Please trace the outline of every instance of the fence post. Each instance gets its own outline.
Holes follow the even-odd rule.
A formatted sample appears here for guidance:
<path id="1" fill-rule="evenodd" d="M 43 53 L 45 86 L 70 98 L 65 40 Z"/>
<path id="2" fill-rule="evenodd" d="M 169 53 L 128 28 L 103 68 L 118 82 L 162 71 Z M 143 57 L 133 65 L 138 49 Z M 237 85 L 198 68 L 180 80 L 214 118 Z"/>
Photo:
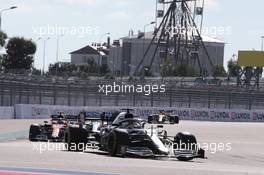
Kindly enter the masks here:
<path id="1" fill-rule="evenodd" d="M 133 107 L 137 106 L 136 105 L 136 93 L 134 91 L 133 96 Z"/>
<path id="2" fill-rule="evenodd" d="M 99 105 L 101 108 L 102 104 L 102 94 L 100 92 L 99 97 Z"/>
<path id="3" fill-rule="evenodd" d="M 53 105 L 56 105 L 57 103 L 57 92 L 56 87 L 54 82 L 53 85 Z"/>
<path id="4" fill-rule="evenodd" d="M 211 96 L 210 89 L 208 89 L 208 109 L 212 108 L 211 107 Z"/>
<path id="5" fill-rule="evenodd" d="M 252 108 L 252 100 L 251 95 L 252 95 L 251 91 L 249 91 L 248 96 L 248 103 L 249 101 L 248 107 L 250 111 Z"/>
<path id="6" fill-rule="evenodd" d="M 70 84 L 68 84 L 68 106 L 71 106 L 71 97 L 70 92 L 71 94 L 70 88 Z"/>
<path id="7" fill-rule="evenodd" d="M 229 90 L 228 97 L 228 108 L 230 111 L 231 107 L 231 96 L 232 94 Z"/>
<path id="8" fill-rule="evenodd" d="M 19 99 L 19 104 L 23 103 L 22 102 L 22 96 L 21 98 L 22 94 L 21 92 L 23 88 L 20 87 L 22 87 L 22 83 L 20 81 L 18 85 L 18 89 L 19 93 L 18 91 Z"/>
<path id="9" fill-rule="evenodd" d="M 155 106 L 154 105 L 154 97 L 152 92 L 151 94 L 151 107 Z"/>
<path id="10" fill-rule="evenodd" d="M 84 98 L 83 101 L 84 99 L 83 103 L 84 101 L 83 105 L 86 106 L 87 102 L 86 101 L 87 97 L 87 93 L 86 86 L 84 86 L 83 95 Z"/>
<path id="11" fill-rule="evenodd" d="M 0 94 L 1 98 L 0 102 L 0 106 L 3 106 L 3 99 L 4 93 L 3 89 L 3 85 L 0 81 L 1 86 L 0 87 Z"/>
<path id="12" fill-rule="evenodd" d="M 190 94 L 188 94 L 188 108 L 192 108 L 191 107 L 192 100 Z"/>
<path id="13" fill-rule="evenodd" d="M 8 106 L 13 106 L 13 99 L 14 87 L 12 85 L 10 88 L 10 105 Z"/>
<path id="14" fill-rule="evenodd" d="M 42 92 L 41 83 L 39 83 L 39 104 L 42 104 Z"/>
<path id="15" fill-rule="evenodd" d="M 169 104 L 170 102 L 169 106 L 172 107 L 172 86 L 170 86 L 169 92 L 170 90 L 169 94 L 170 98 L 169 96 L 170 99 Z"/>
<path id="16" fill-rule="evenodd" d="M 30 86 L 29 88 L 30 84 L 31 83 L 27 82 L 27 104 L 31 103 L 30 102 L 30 94 L 31 96 L 30 91 Z"/>

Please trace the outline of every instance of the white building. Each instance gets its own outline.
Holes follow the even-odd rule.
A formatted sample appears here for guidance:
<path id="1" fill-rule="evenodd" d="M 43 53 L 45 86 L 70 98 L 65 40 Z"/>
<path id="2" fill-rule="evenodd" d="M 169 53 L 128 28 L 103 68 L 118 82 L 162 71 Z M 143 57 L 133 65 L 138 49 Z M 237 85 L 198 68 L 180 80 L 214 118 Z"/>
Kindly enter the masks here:
<path id="1" fill-rule="evenodd" d="M 136 35 L 133 35 L 133 32 L 130 32 L 129 36 L 120 39 L 120 44 L 110 48 L 110 55 L 108 61 L 109 68 L 114 72 L 121 72 L 123 75 L 130 76 L 134 74 L 135 70 L 143 56 L 144 53 L 151 41 L 153 37 L 153 32 L 149 32 L 142 36 L 142 32 Z M 224 65 L 224 51 L 225 43 L 217 39 L 206 36 L 202 36 L 205 46 L 214 65 Z M 160 56 L 160 52 L 157 52 L 153 63 L 152 70 L 153 75 L 158 76 L 160 75 L 160 68 L 163 62 Z M 209 71 L 212 70 L 212 66 L 209 63 L 204 49 L 200 49 L 199 54 L 199 59 L 203 68 Z M 145 58 L 145 60 L 142 65 L 144 66 L 148 66 L 155 50 L 155 46 L 153 44 Z M 199 69 L 198 65 L 195 65 L 196 69 Z"/>
<path id="2" fill-rule="evenodd" d="M 103 48 L 99 49 L 95 48 L 97 47 L 86 45 L 88 46 L 86 46 L 82 48 L 77 50 L 70 53 L 71 55 L 71 63 L 73 64 L 80 65 L 87 64 L 92 61 L 93 61 L 98 65 L 100 65 L 107 64 L 108 52 L 107 50 Z"/>

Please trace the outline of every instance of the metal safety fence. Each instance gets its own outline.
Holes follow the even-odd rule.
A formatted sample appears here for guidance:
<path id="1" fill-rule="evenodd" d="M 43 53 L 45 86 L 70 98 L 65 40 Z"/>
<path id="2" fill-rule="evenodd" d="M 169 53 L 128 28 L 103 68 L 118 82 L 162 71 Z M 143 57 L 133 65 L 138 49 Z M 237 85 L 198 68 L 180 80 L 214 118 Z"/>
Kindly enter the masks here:
<path id="1" fill-rule="evenodd" d="M 264 91 L 260 90 L 253 90 L 238 88 L 232 85 L 197 86 L 190 84 L 183 83 L 175 80 L 136 80 L 120 79 L 116 80 L 94 79 L 78 81 L 70 80 L 57 80 L 46 78 L 8 78 L 0 78 L 0 106 L 12 106 L 16 104 L 35 104 L 54 105 L 77 106 L 123 106 L 136 107 L 140 106 L 151 107 L 172 107 L 195 108 L 228 109 L 263 109 L 264 105 Z M 130 93 L 109 93 L 108 95 L 99 92 L 99 85 L 110 84 L 115 81 L 118 84 L 125 82 L 129 84 L 166 84 L 166 91 L 163 93 L 152 93 L 149 95 L 145 95 L 141 93 L 134 92 Z"/>

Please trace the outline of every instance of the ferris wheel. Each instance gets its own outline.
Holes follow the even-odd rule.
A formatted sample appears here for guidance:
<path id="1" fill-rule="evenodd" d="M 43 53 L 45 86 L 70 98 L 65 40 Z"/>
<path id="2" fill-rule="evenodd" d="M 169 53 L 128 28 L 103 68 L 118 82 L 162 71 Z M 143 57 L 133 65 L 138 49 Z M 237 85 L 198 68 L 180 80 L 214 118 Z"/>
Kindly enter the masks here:
<path id="1" fill-rule="evenodd" d="M 156 22 L 156 27 L 159 25 L 163 18 L 171 3 L 179 3 L 183 2 L 188 6 L 190 11 L 190 15 L 192 15 L 195 22 L 200 33 L 202 33 L 203 18 L 204 12 L 205 0 L 156 0 L 156 12 L 155 16 Z M 180 14 L 181 9 L 182 8 L 178 7 L 178 13 Z"/>
<path id="2" fill-rule="evenodd" d="M 140 72 L 142 68 L 147 66 L 150 70 L 152 67 L 157 54 L 161 55 L 160 58 L 164 61 L 169 58 L 173 60 L 174 64 L 183 64 L 193 66 L 198 66 L 200 71 L 200 76 L 205 68 L 201 64 L 199 56 L 199 51 L 202 49 L 206 55 L 208 63 L 212 66 L 213 64 L 208 52 L 206 48 L 201 35 L 203 22 L 204 6 L 204 0 L 156 0 L 156 27 L 154 32 L 153 37 L 135 71 L 135 75 Z M 147 65 L 143 65 L 146 56 L 152 54 L 152 57 Z M 153 53 L 153 46 L 155 51 Z"/>

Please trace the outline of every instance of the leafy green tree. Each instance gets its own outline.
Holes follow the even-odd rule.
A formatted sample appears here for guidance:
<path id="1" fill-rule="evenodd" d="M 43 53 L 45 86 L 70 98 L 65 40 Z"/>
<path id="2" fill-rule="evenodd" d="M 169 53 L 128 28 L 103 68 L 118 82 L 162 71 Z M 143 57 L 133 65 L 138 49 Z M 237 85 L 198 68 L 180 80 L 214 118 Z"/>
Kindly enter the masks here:
<path id="1" fill-rule="evenodd" d="M 40 70 L 36 68 L 32 68 L 31 73 L 33 74 L 31 75 L 36 75 L 40 76 L 41 74 L 41 70 Z"/>
<path id="2" fill-rule="evenodd" d="M 100 73 L 101 75 L 105 75 L 110 72 L 110 70 L 107 64 L 103 64 L 100 68 Z"/>
<path id="3" fill-rule="evenodd" d="M 0 31 L 0 48 L 4 46 L 5 45 L 5 41 L 7 38 L 7 36 L 4 32 Z"/>
<path id="4" fill-rule="evenodd" d="M 233 59 L 232 59 L 228 61 L 228 73 L 229 77 L 237 77 L 238 75 L 238 70 L 242 68 L 238 65 L 238 61 Z"/>
<path id="5" fill-rule="evenodd" d="M 32 64 L 34 60 L 34 55 L 36 51 L 36 44 L 30 40 L 25 39 L 23 38 L 15 37 L 10 39 L 6 47 L 6 49 L 7 55 L 3 56 L 2 61 L 2 65 L 5 71 L 6 70 L 17 70 L 21 69 L 28 70 L 32 68 Z"/>
<path id="6" fill-rule="evenodd" d="M 226 77 L 227 75 L 226 71 L 222 65 L 214 65 L 212 71 L 214 77 Z"/>
<path id="7" fill-rule="evenodd" d="M 198 74 L 193 67 L 186 64 L 180 64 L 178 65 L 174 64 L 172 60 L 171 59 L 167 59 L 161 67 L 161 72 L 162 76 L 167 77 L 171 77 L 176 76 L 185 77 L 189 76 L 190 77 L 198 76 Z"/>
<path id="8" fill-rule="evenodd" d="M 108 65 L 105 65 L 99 66 L 92 60 L 88 62 L 86 63 L 88 64 L 81 65 L 77 65 L 69 63 L 60 63 L 50 64 L 48 74 L 51 75 L 56 75 L 65 77 L 74 76 L 78 76 L 83 78 L 87 78 L 89 76 L 94 75 L 98 75 L 102 76 L 105 75 L 110 72 Z"/>
<path id="9" fill-rule="evenodd" d="M 4 46 L 7 38 L 7 36 L 4 32 L 0 31 L 0 49 Z M 2 64 L 2 60 L 3 56 L 0 56 L 0 72 L 4 71 L 3 70 Z"/>
<path id="10" fill-rule="evenodd" d="M 207 69 L 206 68 L 202 68 L 200 75 L 201 74 L 200 76 L 204 77 L 208 77 L 209 75 L 209 73 Z"/>
<path id="11" fill-rule="evenodd" d="M 177 76 L 186 77 L 192 77 L 197 76 L 197 74 L 194 68 L 186 64 L 179 64 L 181 65 L 176 65 L 174 69 L 174 73 L 175 72 L 174 74 Z"/>
<path id="12" fill-rule="evenodd" d="M 167 58 L 161 67 L 161 75 L 164 77 L 168 77 L 175 76 L 174 68 L 175 68 L 173 63 L 171 59 L 169 57 L 168 60 Z"/>

